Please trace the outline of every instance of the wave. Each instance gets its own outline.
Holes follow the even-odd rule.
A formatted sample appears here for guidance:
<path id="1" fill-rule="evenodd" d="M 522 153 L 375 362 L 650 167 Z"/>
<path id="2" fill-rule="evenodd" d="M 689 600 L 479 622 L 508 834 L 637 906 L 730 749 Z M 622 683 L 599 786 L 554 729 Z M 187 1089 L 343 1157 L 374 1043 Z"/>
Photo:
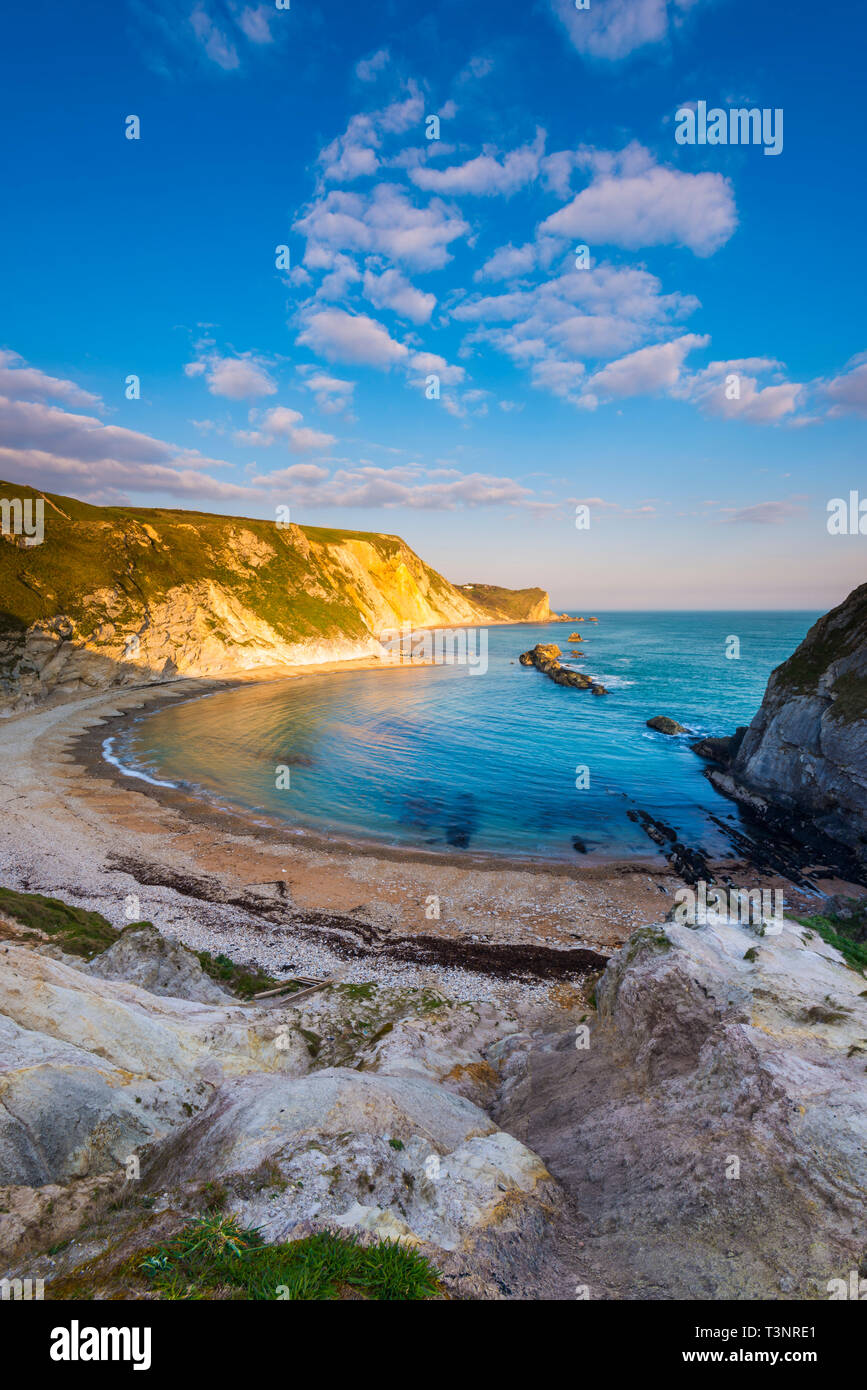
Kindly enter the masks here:
<path id="1" fill-rule="evenodd" d="M 174 789 L 177 789 L 177 784 L 167 781 L 158 780 L 139 770 L 125 766 L 113 752 L 114 737 L 110 737 L 103 740 L 102 750 L 104 759 L 119 770 L 123 775 L 142 780 L 152 785 Z"/>

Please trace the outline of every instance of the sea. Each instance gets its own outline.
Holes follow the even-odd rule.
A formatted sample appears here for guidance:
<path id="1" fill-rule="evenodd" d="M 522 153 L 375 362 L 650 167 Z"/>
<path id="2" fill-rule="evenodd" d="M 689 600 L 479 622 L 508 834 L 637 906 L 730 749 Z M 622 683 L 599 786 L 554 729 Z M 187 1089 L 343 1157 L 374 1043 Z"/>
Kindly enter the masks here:
<path id="1" fill-rule="evenodd" d="M 438 852 L 576 862 L 653 855 L 656 849 L 630 814 L 641 810 L 673 827 L 682 841 L 712 856 L 729 852 L 725 826 L 738 824 L 739 812 L 703 776 L 706 765 L 689 746 L 698 737 L 729 734 L 757 713 L 770 672 L 795 650 L 819 612 L 666 612 L 597 612 L 597 622 L 495 626 L 470 634 L 468 650 L 476 663 L 405 664 L 249 684 L 170 704 L 140 717 L 105 742 L 104 755 L 129 776 L 168 786 L 258 820 L 284 823 L 289 834 Z M 607 695 L 557 685 L 517 658 L 538 642 L 557 642 L 564 662 L 606 686 Z M 647 728 L 648 718 L 669 715 L 689 731 L 672 737 Z M 581 631 L 582 642 L 567 641 L 572 631 Z"/>

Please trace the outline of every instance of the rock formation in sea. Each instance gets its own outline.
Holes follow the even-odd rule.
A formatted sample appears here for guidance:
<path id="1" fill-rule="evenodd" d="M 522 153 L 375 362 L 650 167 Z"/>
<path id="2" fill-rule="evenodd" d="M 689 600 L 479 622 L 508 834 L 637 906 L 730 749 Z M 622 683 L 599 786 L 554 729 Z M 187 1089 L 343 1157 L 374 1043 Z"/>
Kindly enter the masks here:
<path id="1" fill-rule="evenodd" d="M 646 721 L 646 727 L 658 732 L 671 736 L 682 733 L 689 732 L 679 722 L 667 716 L 656 716 Z"/>
<path id="2" fill-rule="evenodd" d="M 44 510 L 44 539 L 32 546 L 21 536 L 0 532 L 0 711 L 26 709 L 48 698 L 76 698 L 104 688 L 192 676 L 218 676 L 270 666 L 308 664 L 383 654 L 380 635 L 388 629 L 474 626 L 548 620 L 548 595 L 541 589 L 514 591 L 482 585 L 456 587 L 425 563 L 398 536 L 301 526 L 291 523 L 157 509 L 99 507 L 14 484 L 0 483 L 0 496 L 39 502 Z"/>
<path id="3" fill-rule="evenodd" d="M 814 625 L 792 656 L 772 673 L 760 709 L 746 730 L 738 730 L 731 740 L 706 740 L 695 746 L 697 751 L 720 765 L 708 769 L 708 777 L 719 790 L 739 801 L 754 817 L 786 820 L 796 832 L 815 831 L 849 848 L 867 871 L 867 587 L 864 583 Z"/>
<path id="4" fill-rule="evenodd" d="M 540 643 L 530 650 L 521 654 L 519 660 L 521 665 L 534 667 L 559 685 L 592 690 L 594 694 L 608 694 L 607 688 L 583 673 L 566 668 L 560 663 L 561 649 L 555 643 L 546 644 Z"/>

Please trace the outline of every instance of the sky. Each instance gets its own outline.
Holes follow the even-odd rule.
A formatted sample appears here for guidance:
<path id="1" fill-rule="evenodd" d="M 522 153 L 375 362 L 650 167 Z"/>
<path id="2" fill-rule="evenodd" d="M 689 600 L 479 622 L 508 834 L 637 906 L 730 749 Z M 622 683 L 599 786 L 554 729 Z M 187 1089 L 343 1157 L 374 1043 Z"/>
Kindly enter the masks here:
<path id="1" fill-rule="evenodd" d="M 864 447 L 867 388 L 863 54 L 867 25 L 861 4 L 728 0 L 487 0 L 361 5 L 332 0 L 120 0 L 62 6 L 35 1 L 6 10 L 0 54 L 0 182 L 6 207 L 0 226 L 0 476 L 100 504 L 177 507 L 256 517 L 290 514 L 297 523 L 398 533 L 451 581 L 546 587 L 558 608 L 827 609 L 866 577 L 867 534 L 829 535 L 828 502 L 867 494 Z M 759 143 L 681 143 L 684 117 L 705 109 L 767 111 L 778 153 Z"/>

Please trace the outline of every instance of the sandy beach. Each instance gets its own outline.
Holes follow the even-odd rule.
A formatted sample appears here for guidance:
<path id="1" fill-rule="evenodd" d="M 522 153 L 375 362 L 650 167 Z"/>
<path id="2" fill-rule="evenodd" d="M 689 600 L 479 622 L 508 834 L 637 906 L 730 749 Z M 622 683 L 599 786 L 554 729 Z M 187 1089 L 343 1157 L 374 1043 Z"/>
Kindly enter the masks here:
<path id="1" fill-rule="evenodd" d="M 0 728 L 0 857 L 5 885 L 50 895 L 103 913 L 116 927 L 144 918 L 192 946 L 254 961 L 275 975 L 307 974 L 410 984 L 435 982 L 456 998 L 574 1000 L 576 990 L 637 927 L 664 918 L 682 881 L 663 860 L 570 864 L 516 863 L 468 854 L 433 854 L 311 839 L 277 823 L 250 819 L 126 775 L 103 758 L 102 744 L 119 723 L 167 701 L 205 696 L 241 679 L 269 680 L 312 674 L 307 668 L 265 670 L 227 680 L 185 680 L 109 693 L 12 716 Z M 365 661 L 317 666 L 318 677 L 339 680 L 342 671 L 378 664 Z"/>

